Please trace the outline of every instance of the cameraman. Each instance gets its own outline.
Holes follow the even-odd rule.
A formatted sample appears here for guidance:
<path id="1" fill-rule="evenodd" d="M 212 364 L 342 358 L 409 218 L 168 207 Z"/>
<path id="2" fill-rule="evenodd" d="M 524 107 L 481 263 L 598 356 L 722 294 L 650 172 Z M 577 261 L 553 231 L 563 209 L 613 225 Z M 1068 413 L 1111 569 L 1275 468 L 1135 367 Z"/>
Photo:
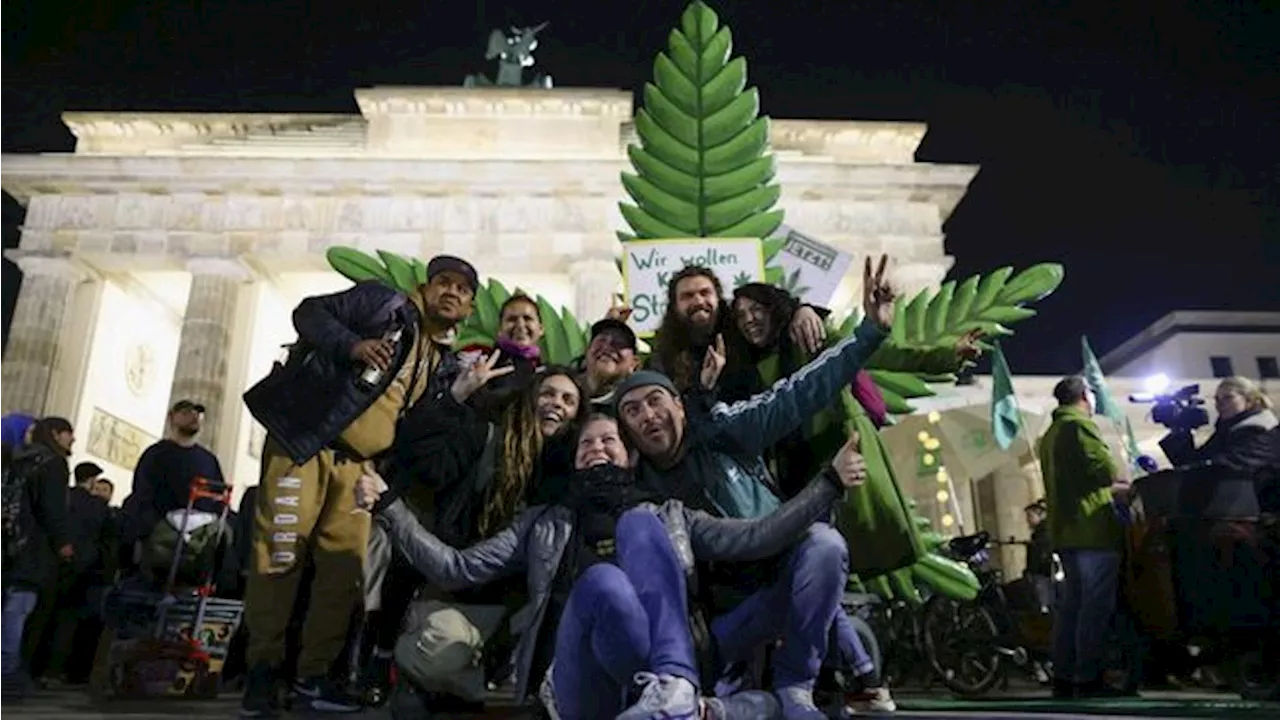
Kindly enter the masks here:
<path id="1" fill-rule="evenodd" d="M 1173 522 L 1173 557 L 1180 609 L 1191 633 L 1213 636 L 1225 633 L 1250 634 L 1271 624 L 1265 601 L 1266 564 L 1260 544 L 1258 522 L 1261 511 L 1259 493 L 1262 478 L 1277 467 L 1277 421 L 1269 399 L 1253 381 L 1233 376 L 1222 381 L 1213 396 L 1218 417 L 1212 437 L 1197 449 L 1189 429 L 1175 429 L 1159 443 L 1171 462 L 1185 472 L 1179 495 L 1179 516 Z"/>
<path id="2" fill-rule="evenodd" d="M 1260 512 L 1256 482 L 1265 470 L 1274 469 L 1277 463 L 1276 432 L 1277 418 L 1271 408 L 1272 402 L 1253 381 L 1242 377 L 1229 377 L 1220 382 L 1214 397 L 1218 417 L 1213 434 L 1207 442 L 1196 449 L 1190 429 L 1176 427 L 1158 443 L 1174 466 L 1198 470 L 1196 477 L 1183 491 L 1180 505 L 1187 514 L 1216 518 L 1257 518 Z"/>

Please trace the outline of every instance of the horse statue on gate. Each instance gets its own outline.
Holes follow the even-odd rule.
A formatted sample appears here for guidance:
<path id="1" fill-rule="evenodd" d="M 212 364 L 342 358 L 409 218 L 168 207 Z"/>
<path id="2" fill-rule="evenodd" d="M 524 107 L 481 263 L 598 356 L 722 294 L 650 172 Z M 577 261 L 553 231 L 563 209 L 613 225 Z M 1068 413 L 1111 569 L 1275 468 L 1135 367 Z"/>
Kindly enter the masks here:
<path id="1" fill-rule="evenodd" d="M 505 35 L 501 30 L 495 29 L 490 33 L 486 55 L 487 60 L 498 59 L 498 70 L 496 80 L 492 81 L 482 73 L 468 75 L 464 81 L 464 87 L 527 87 L 549 89 L 553 86 L 552 77 L 535 72 L 532 81 L 526 85 L 523 81 L 524 68 L 531 67 L 535 62 L 532 54 L 538 44 L 536 35 L 550 24 L 545 22 L 534 27 L 512 28 Z"/>

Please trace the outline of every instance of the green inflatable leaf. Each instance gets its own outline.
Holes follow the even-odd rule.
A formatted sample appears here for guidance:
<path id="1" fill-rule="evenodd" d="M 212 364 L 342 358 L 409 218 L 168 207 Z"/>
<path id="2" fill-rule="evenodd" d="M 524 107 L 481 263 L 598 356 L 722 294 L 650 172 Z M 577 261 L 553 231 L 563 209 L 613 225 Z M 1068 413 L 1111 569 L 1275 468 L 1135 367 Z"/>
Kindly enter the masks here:
<path id="1" fill-rule="evenodd" d="M 961 336 L 970 330 L 979 329 L 988 335 L 1003 335 L 1012 333 L 1007 326 L 1034 316 L 1036 311 L 1023 305 L 1042 299 L 1058 287 L 1063 279 L 1063 266 L 1053 263 L 1041 263 L 1014 275 L 1012 267 L 1000 268 L 984 276 L 973 276 L 958 284 L 954 281 L 945 282 L 938 291 L 923 290 L 907 303 L 899 303 L 891 340 L 895 345 L 911 347 L 931 347 L 954 346 Z"/>
<path id="2" fill-rule="evenodd" d="M 683 12 L 679 28 L 670 32 L 667 49 L 655 58 L 653 81 L 643 88 L 643 108 L 636 114 L 635 127 L 641 145 L 628 147 L 628 156 L 636 173 L 622 173 L 622 185 L 634 203 L 620 203 L 620 210 L 632 233 L 618 232 L 619 240 L 692 237 L 769 237 L 782 222 L 783 212 L 773 209 L 780 196 L 780 186 L 771 183 L 776 175 L 776 162 L 769 150 L 769 119 L 759 116 L 759 97 L 756 88 L 747 88 L 746 60 L 739 58 L 731 59 L 732 35 L 706 3 L 696 0 Z M 772 258 L 782 247 L 765 244 L 766 259 Z"/>
<path id="3" fill-rule="evenodd" d="M 379 259 L 372 257 L 357 249 L 343 246 L 333 246 L 326 251 L 326 258 L 332 268 L 345 277 L 356 283 L 375 280 L 395 288 L 395 284 L 388 270 Z"/>
<path id="4" fill-rule="evenodd" d="M 394 283 L 394 287 L 402 292 L 410 292 L 417 288 L 418 284 L 412 263 L 399 255 L 378 249 L 377 253 L 384 263 Z"/>

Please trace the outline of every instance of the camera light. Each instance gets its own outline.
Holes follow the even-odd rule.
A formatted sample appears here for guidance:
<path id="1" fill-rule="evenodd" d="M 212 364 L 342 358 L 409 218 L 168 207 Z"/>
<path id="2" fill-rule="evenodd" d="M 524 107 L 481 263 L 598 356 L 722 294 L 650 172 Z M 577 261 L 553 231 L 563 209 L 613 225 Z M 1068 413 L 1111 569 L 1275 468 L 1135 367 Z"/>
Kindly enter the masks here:
<path id="1" fill-rule="evenodd" d="M 1143 386 L 1147 392 L 1156 395 L 1163 393 L 1169 386 L 1171 382 L 1169 376 L 1163 373 L 1158 373 L 1145 379 Z"/>

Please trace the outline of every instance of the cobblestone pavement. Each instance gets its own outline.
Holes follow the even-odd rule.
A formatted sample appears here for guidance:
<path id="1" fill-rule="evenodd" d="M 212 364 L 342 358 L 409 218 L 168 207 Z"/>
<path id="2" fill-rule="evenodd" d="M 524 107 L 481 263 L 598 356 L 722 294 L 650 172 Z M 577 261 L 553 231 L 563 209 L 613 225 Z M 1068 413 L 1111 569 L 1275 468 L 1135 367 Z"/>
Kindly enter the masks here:
<path id="1" fill-rule="evenodd" d="M 1243 702 L 1234 696 L 1197 693 L 1152 693 L 1140 699 L 1113 700 L 1065 705 L 1051 702 L 1042 697 L 1008 696 L 970 702 L 953 700 L 940 693 L 902 693 L 898 697 L 901 708 L 893 717 L 905 720 L 924 718 L 939 720 L 966 718 L 1062 720 L 1083 717 L 1116 719 L 1137 717 L 1152 718 L 1280 718 L 1280 705 Z M 70 690 L 40 692 L 20 704 L 3 703 L 4 716 L 46 720 L 77 718 L 111 720 L 204 720 L 208 718 L 233 718 L 237 715 L 238 695 L 226 694 L 213 701 L 185 701 L 117 702 L 95 707 L 83 692 Z M 499 699 L 496 707 L 484 715 L 454 716 L 458 720 L 528 720 L 532 715 Z M 351 718 L 377 719 L 390 718 L 385 710 L 370 710 Z"/>

